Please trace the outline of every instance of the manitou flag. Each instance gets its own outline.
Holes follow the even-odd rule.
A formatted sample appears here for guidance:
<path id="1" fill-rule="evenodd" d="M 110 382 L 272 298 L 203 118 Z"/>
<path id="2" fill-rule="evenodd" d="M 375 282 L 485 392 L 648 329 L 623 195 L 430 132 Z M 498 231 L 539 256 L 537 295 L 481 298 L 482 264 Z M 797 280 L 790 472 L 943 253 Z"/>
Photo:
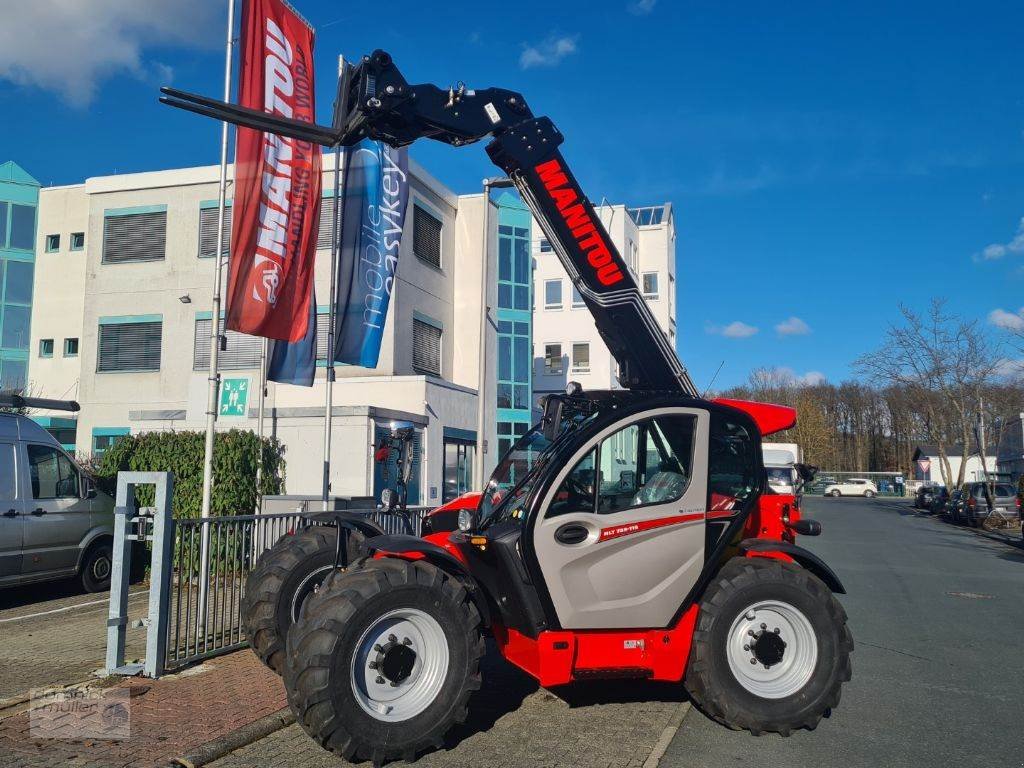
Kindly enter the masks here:
<path id="1" fill-rule="evenodd" d="M 335 361 L 372 368 L 377 365 L 399 255 L 409 191 L 407 150 L 393 148 L 381 142 L 365 140 L 346 150 L 343 189 L 343 219 L 341 228 L 335 323 Z"/>
<path id="2" fill-rule="evenodd" d="M 236 138 L 235 187 L 226 327 L 248 334 L 289 341 L 299 341 L 306 335 L 309 319 L 321 189 L 321 155 L 319 147 L 306 142 L 240 127 Z M 243 13 L 239 104 L 273 114 L 313 122 L 315 118 L 313 51 L 314 31 L 282 0 L 247 0 Z"/>

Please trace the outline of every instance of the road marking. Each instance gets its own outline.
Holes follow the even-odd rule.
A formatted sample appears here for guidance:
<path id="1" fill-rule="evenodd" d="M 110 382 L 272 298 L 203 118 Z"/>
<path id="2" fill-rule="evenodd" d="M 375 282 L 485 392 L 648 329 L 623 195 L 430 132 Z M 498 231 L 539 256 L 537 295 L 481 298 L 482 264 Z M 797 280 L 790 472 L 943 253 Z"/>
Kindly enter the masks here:
<path id="1" fill-rule="evenodd" d="M 690 701 L 684 701 L 674 714 L 672 719 L 669 724 L 663 731 L 655 745 L 651 753 L 645 761 L 642 768 L 657 768 L 661 760 L 691 707 Z"/>
<path id="2" fill-rule="evenodd" d="M 60 613 L 80 608 L 109 603 L 109 598 L 106 598 L 72 605 L 31 614 L 0 619 L 0 623 L 8 623 Z M 150 590 L 144 589 L 129 594 L 129 599 L 141 595 L 148 594 Z"/>

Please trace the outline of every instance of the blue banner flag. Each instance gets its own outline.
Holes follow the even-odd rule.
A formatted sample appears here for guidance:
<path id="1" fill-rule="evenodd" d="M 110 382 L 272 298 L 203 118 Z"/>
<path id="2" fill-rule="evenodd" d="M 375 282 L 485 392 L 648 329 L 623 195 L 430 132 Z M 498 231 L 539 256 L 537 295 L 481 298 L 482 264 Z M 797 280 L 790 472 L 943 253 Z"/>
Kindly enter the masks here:
<path id="1" fill-rule="evenodd" d="M 409 192 L 407 148 L 396 149 L 378 141 L 364 140 L 347 150 L 343 186 L 343 205 L 335 319 L 335 358 L 337 362 L 374 368 L 378 362 L 384 327 L 395 277 Z"/>
<path id="2" fill-rule="evenodd" d="M 268 381 L 312 387 L 314 381 L 316 366 L 317 336 L 317 320 L 315 290 L 310 293 L 309 318 L 306 332 L 303 338 L 296 342 L 270 341 L 271 348 L 267 374 Z"/>

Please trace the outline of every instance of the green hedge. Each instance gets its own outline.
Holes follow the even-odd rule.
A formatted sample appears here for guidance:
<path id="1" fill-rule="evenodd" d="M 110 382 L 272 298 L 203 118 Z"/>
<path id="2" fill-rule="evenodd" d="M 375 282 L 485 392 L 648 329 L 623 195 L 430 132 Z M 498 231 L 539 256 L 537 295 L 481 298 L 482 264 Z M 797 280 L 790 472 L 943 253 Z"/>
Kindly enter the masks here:
<path id="1" fill-rule="evenodd" d="M 198 518 L 201 512 L 204 448 L 205 436 L 203 432 L 151 432 L 120 438 L 98 461 L 95 472 L 99 487 L 112 496 L 116 490 L 116 474 L 120 471 L 171 471 L 174 476 L 173 514 L 174 518 Z M 262 495 L 283 493 L 285 483 L 284 446 L 275 438 L 263 438 L 260 442 L 253 431 L 234 429 L 216 433 L 213 468 L 214 483 L 210 514 L 214 516 L 252 514 L 256 505 L 256 481 L 258 446 L 261 442 L 264 465 L 260 491 Z M 153 488 L 141 488 L 138 500 L 140 505 L 152 504 Z"/>

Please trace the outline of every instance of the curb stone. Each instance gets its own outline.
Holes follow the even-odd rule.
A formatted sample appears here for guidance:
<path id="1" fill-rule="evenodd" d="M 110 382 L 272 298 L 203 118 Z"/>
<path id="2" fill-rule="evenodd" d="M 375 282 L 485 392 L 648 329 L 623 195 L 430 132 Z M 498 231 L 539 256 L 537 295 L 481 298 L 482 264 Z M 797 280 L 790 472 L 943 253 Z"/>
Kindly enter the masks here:
<path id="1" fill-rule="evenodd" d="M 680 704 L 669 723 L 664 729 L 650 754 L 645 761 L 642 768 L 657 768 L 661 760 L 679 729 L 684 719 L 691 708 L 691 702 L 685 701 Z"/>
<path id="2" fill-rule="evenodd" d="M 286 707 L 276 712 L 254 721 L 225 735 L 212 740 L 201 745 L 185 755 L 173 758 L 168 765 L 173 767 L 196 768 L 206 765 L 230 753 L 295 723 L 295 715 Z"/>

